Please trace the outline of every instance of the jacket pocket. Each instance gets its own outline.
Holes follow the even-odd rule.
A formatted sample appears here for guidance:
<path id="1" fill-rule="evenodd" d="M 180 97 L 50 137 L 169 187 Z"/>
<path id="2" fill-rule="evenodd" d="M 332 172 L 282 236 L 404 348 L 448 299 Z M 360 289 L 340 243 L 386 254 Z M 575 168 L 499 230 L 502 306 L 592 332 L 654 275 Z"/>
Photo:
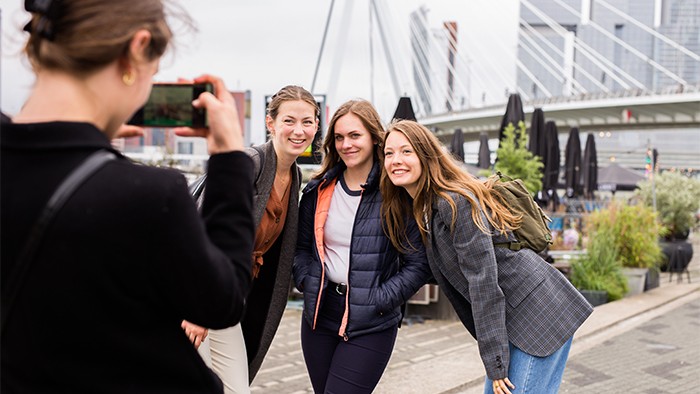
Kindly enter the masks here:
<path id="1" fill-rule="evenodd" d="M 542 270 L 536 269 L 527 276 L 518 282 L 516 286 L 510 289 L 503 289 L 508 303 L 512 308 L 515 308 L 543 282 L 545 278 L 545 274 Z"/>

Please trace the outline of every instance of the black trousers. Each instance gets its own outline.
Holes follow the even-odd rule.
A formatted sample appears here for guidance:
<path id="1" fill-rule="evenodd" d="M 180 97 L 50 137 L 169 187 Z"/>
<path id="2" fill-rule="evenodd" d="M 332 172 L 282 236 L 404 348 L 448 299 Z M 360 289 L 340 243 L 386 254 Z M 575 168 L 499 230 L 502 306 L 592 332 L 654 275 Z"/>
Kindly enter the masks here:
<path id="1" fill-rule="evenodd" d="M 303 354 L 312 385 L 315 393 L 348 394 L 371 393 L 378 383 L 389 361 L 396 340 L 398 325 L 379 332 L 353 337 L 346 341 L 338 333 L 344 311 L 345 296 L 337 294 L 330 286 L 324 295 L 324 303 L 319 313 L 315 331 L 306 322 L 302 320 L 301 339 Z"/>

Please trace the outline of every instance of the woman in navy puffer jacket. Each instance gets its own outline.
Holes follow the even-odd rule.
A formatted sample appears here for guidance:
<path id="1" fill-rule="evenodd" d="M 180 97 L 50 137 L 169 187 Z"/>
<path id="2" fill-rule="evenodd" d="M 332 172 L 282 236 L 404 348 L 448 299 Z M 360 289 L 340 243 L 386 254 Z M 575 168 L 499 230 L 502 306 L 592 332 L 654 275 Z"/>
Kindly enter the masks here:
<path id="1" fill-rule="evenodd" d="M 305 361 L 315 393 L 369 393 L 373 391 L 388 363 L 402 317 L 401 306 L 429 279 L 430 271 L 418 228 L 413 218 L 407 218 L 406 232 L 410 245 L 405 245 L 403 252 L 395 249 L 384 231 L 381 209 L 382 199 L 378 188 L 381 169 L 378 157 L 383 130 L 380 118 L 370 103 L 363 100 L 353 100 L 342 105 L 332 117 L 323 146 L 325 154 L 321 170 L 304 189 L 300 205 L 297 249 L 294 264 L 294 278 L 297 288 L 304 293 L 304 309 L 301 338 Z"/>

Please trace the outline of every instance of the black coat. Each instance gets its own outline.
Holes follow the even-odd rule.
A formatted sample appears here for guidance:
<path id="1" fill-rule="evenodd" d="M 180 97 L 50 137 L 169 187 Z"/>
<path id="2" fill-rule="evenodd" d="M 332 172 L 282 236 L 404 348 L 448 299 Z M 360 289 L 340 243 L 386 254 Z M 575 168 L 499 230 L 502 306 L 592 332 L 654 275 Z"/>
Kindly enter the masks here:
<path id="1" fill-rule="evenodd" d="M 407 239 L 415 248 L 402 255 L 400 264 L 399 253 L 384 232 L 381 213 L 382 198 L 379 189 L 380 165 L 376 161 L 363 188 L 361 200 L 356 213 L 352 233 L 348 280 L 348 301 L 349 309 L 347 325 L 344 334 L 350 337 L 381 331 L 399 324 L 402 318 L 401 306 L 426 283 L 430 276 L 430 270 L 418 227 L 414 220 L 407 218 L 406 229 Z M 316 313 L 324 301 L 323 295 L 318 293 L 328 285 L 328 280 L 325 276 L 325 263 L 320 260 L 314 226 L 320 226 L 318 204 L 319 192 L 332 196 L 332 191 L 322 190 L 334 184 L 345 167 L 340 163 L 321 178 L 310 181 L 304 190 L 299 209 L 299 231 L 293 269 L 293 276 L 297 289 L 304 292 L 304 319 L 311 327 L 315 326 Z"/>
<path id="2" fill-rule="evenodd" d="M 209 161 L 209 186 L 201 217 L 189 195 L 184 177 L 175 171 L 136 165 L 123 158 L 108 163 L 83 184 L 57 215 L 45 236 L 2 334 L 2 393 L 44 392 L 187 393 L 222 392 L 221 381 L 206 366 L 180 327 L 182 318 L 205 327 L 224 328 L 238 323 L 242 315 L 244 297 L 250 285 L 250 263 L 254 234 L 252 214 L 252 163 L 242 151 L 213 155 Z M 90 124 L 55 122 L 39 124 L 2 124 L 1 137 L 2 286 L 4 290 L 18 254 L 35 219 L 60 181 L 89 154 L 100 149 L 111 149 L 107 137 Z"/>

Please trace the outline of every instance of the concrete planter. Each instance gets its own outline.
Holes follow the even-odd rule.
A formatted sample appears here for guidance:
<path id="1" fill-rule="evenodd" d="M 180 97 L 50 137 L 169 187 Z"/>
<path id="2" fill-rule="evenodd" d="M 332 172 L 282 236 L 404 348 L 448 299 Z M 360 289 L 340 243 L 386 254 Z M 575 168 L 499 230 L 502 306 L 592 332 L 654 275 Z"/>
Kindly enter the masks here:
<path id="1" fill-rule="evenodd" d="M 642 293 L 644 291 L 647 273 L 649 271 L 648 268 L 632 268 L 624 267 L 622 270 L 623 274 L 627 277 L 628 281 L 629 290 L 625 297 L 630 296 Z"/>

